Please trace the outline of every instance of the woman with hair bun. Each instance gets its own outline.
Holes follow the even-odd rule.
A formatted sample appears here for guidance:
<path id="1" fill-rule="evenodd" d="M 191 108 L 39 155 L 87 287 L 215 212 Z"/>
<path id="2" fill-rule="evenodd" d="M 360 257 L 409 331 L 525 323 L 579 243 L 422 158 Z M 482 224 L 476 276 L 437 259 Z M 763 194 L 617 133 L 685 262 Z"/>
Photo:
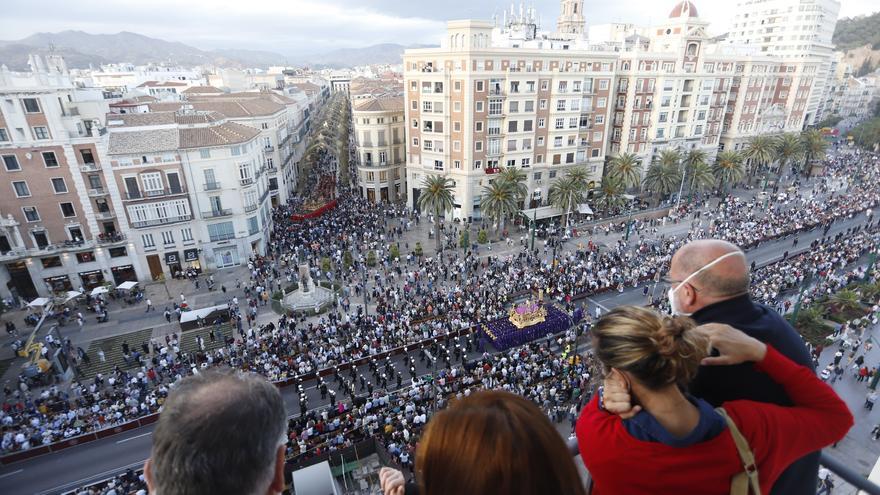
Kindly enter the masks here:
<path id="1" fill-rule="evenodd" d="M 582 411 L 576 427 L 581 456 L 593 479 L 592 494 L 766 494 L 782 471 L 792 462 L 842 438 L 853 424 L 853 418 L 844 402 L 808 368 L 797 365 L 771 347 L 727 325 L 710 324 L 699 327 L 689 318 L 680 316 L 663 316 L 649 309 L 625 305 L 610 311 L 591 329 L 594 354 L 604 366 L 606 374 L 619 374 L 627 384 L 631 395 L 639 407 L 635 416 L 625 419 L 603 410 L 601 390 Z M 716 411 L 705 401 L 689 396 L 684 390 L 701 365 L 732 365 L 754 360 L 757 368 L 782 386 L 793 402 L 792 407 L 742 400 L 726 402 Z M 720 354 L 709 358 L 710 347 Z"/>

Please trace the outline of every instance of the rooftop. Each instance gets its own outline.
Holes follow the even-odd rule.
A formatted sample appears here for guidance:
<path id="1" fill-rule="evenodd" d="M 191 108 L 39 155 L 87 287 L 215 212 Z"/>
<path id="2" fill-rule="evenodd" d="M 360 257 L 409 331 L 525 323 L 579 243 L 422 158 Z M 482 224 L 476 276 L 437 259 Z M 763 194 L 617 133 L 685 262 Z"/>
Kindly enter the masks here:
<path id="1" fill-rule="evenodd" d="M 360 100 L 354 102 L 354 111 L 397 111 L 402 112 L 404 109 L 404 100 L 403 96 L 397 96 L 395 97 L 376 97 Z"/>
<path id="2" fill-rule="evenodd" d="M 228 122 L 215 126 L 179 129 L 180 145 L 180 149 L 208 147 L 228 145 L 242 143 L 252 140 L 260 134 L 260 130 L 247 126 L 232 122 Z"/>
<path id="3" fill-rule="evenodd" d="M 182 94 L 222 94 L 225 92 L 221 89 L 217 88 L 213 86 L 193 86 L 182 91 Z"/>

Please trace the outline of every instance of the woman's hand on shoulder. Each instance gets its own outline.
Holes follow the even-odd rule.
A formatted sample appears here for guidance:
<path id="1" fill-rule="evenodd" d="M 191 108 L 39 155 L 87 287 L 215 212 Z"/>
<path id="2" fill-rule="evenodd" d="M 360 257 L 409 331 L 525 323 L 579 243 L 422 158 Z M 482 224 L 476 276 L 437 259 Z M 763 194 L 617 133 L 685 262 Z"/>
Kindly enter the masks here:
<path id="1" fill-rule="evenodd" d="M 709 323 L 697 327 L 694 331 L 704 335 L 708 338 L 711 349 L 715 349 L 719 355 L 706 357 L 701 361 L 701 365 L 732 365 L 747 362 L 757 362 L 763 360 L 767 350 L 766 344 L 727 324 Z"/>
<path id="2" fill-rule="evenodd" d="M 380 485 L 384 495 L 403 495 L 405 491 L 405 479 L 403 473 L 399 470 L 386 467 L 382 467 L 379 473 Z"/>

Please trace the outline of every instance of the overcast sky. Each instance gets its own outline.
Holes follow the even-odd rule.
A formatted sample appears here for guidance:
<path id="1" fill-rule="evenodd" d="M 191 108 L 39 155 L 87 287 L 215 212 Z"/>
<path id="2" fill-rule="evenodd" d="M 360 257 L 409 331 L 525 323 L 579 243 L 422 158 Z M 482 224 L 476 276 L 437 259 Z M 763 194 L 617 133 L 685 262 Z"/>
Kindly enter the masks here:
<path id="1" fill-rule="evenodd" d="M 179 41 L 201 48 L 242 48 L 270 50 L 287 55 L 319 52 L 342 47 L 358 47 L 387 42 L 407 45 L 417 43 L 438 44 L 447 20 L 469 18 L 490 20 L 493 14 L 501 12 L 510 2 L 486 0 L 60 0 L 1 0 L 0 8 L 0 37 L 9 40 L 23 38 L 37 32 L 55 32 L 63 30 L 80 30 L 92 33 L 115 33 L 124 30 L 172 41 Z M 618 21 L 647 25 L 661 21 L 673 7 L 675 1 L 641 0 L 596 1 L 586 0 L 585 5 L 587 24 L 595 24 Z M 700 16 L 712 23 L 710 30 L 715 34 L 726 31 L 731 6 L 736 0 L 695 0 Z M 543 29 L 552 29 L 559 12 L 559 0 L 538 0 L 531 3 L 538 11 Z M 842 0 L 841 17 L 872 13 L 879 9 L 875 0 Z"/>

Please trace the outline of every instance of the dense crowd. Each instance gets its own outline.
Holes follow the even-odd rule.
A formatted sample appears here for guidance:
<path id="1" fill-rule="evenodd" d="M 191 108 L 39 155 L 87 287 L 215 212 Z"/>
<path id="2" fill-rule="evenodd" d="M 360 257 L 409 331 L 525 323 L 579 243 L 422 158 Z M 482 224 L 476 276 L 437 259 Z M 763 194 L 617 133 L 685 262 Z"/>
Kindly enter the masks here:
<path id="1" fill-rule="evenodd" d="M 826 176 L 817 181 L 809 193 L 788 192 L 747 201 L 729 195 L 718 204 L 692 211 L 690 221 L 689 233 L 677 237 L 659 234 L 663 220 L 636 221 L 630 241 L 605 239 L 604 247 L 591 239 L 574 251 L 562 250 L 553 262 L 546 258 L 553 239 L 531 251 L 521 239 L 522 249 L 505 256 L 479 256 L 473 251 L 451 250 L 430 256 L 419 255 L 406 235 L 426 219 L 400 205 L 373 205 L 341 186 L 336 208 L 316 219 L 294 222 L 292 217 L 302 205 L 296 200 L 275 209 L 270 253 L 249 262 L 250 276 L 246 301 L 231 300 L 234 333 L 224 335 L 219 325 L 212 336 L 225 344 L 211 351 L 201 343 L 195 352 L 182 351 L 175 336 L 163 342 L 147 342 L 129 354 L 142 365 L 131 370 L 117 368 L 108 376 L 99 376 L 88 382 L 74 382 L 69 390 L 53 386 L 33 395 L 23 382 L 17 390 L 7 390 L 0 419 L 3 430 L 0 447 L 5 452 L 29 448 L 121 423 L 158 410 L 171 385 L 184 375 L 219 364 L 257 371 L 276 381 L 330 367 L 501 317 L 509 301 L 539 291 L 573 313 L 575 297 L 635 286 L 644 281 L 658 280 L 676 249 L 689 240 L 710 237 L 723 238 L 747 247 L 821 228 L 825 234 L 834 222 L 876 207 L 880 196 L 880 164 L 876 155 L 852 154 L 830 157 Z M 784 305 L 778 295 L 798 285 L 808 269 L 822 273 L 820 291 L 834 290 L 847 277 L 845 268 L 876 240 L 876 235 L 853 230 L 815 242 L 805 254 L 785 258 L 783 262 L 754 271 L 753 290 L 758 301 Z M 316 319 L 283 316 L 269 325 L 255 325 L 258 306 L 267 304 L 268 295 L 297 281 L 296 265 L 301 260 L 309 264 L 313 278 L 336 280 L 342 288 L 332 311 Z M 850 184 L 848 195 L 831 189 L 859 169 L 865 180 Z M 447 241 L 456 239 L 460 225 L 447 224 L 443 230 Z M 376 266 L 367 265 L 367 252 L 377 253 Z M 334 268 L 325 273 L 321 260 L 329 257 Z M 391 245 L 398 247 L 400 258 L 390 259 Z M 359 303 L 362 298 L 375 308 L 369 311 Z"/>

